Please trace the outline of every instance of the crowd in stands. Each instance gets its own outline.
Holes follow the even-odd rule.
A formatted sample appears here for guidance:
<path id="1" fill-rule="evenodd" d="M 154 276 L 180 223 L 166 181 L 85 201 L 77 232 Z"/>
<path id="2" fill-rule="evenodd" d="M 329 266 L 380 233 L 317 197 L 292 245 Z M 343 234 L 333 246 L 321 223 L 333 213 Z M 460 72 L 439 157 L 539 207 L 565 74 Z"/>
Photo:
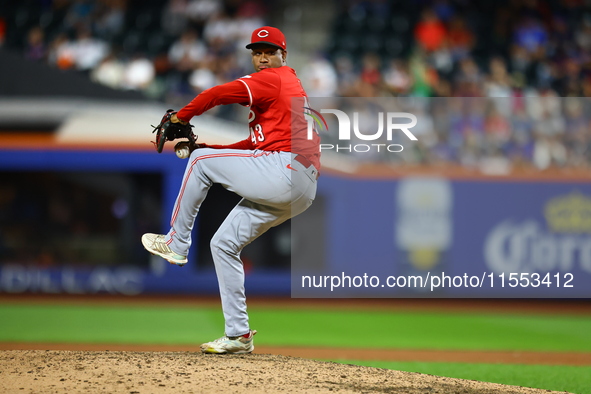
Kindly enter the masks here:
<path id="1" fill-rule="evenodd" d="M 591 8 L 582 0 L 527 0 L 484 2 L 471 2 L 447 0 L 422 1 L 406 10 L 408 18 L 402 21 L 397 16 L 399 3 L 377 0 L 373 1 L 353 1 L 341 11 L 338 24 L 331 41 L 337 48 L 331 48 L 339 78 L 349 78 L 352 49 L 355 57 L 366 52 L 353 68 L 358 86 L 346 85 L 339 95 L 362 95 L 381 96 L 391 94 L 399 95 L 455 97 L 510 96 L 515 90 L 534 89 L 538 91 L 552 90 L 559 96 L 589 96 L 591 89 Z M 380 38 L 384 45 L 378 46 L 377 53 L 364 50 L 371 42 L 341 42 L 352 38 L 343 34 L 343 30 L 355 29 L 367 38 Z M 402 43 L 388 45 L 388 37 L 401 37 Z M 410 24 L 399 27 L 403 21 Z"/>
<path id="2" fill-rule="evenodd" d="M 14 17 L 17 24 L 13 29 L 18 30 L 18 21 L 40 21 L 28 28 L 21 39 L 12 39 L 12 46 L 19 48 L 26 58 L 46 63 L 61 70 L 74 70 L 86 74 L 94 81 L 118 89 L 140 90 L 149 97 L 169 102 L 173 105 L 182 105 L 197 93 L 214 85 L 232 80 L 251 71 L 243 56 L 236 57 L 237 47 L 243 49 L 250 38 L 251 31 L 265 22 L 266 6 L 262 0 L 241 0 L 235 1 L 203 0 L 136 1 L 131 0 L 55 0 L 44 2 L 40 12 L 32 12 L 24 5 L 16 9 Z"/>
<path id="3" fill-rule="evenodd" d="M 580 100 L 570 106 L 561 97 L 591 97 L 591 9 L 584 0 L 501 0 L 493 2 L 475 2 L 460 0 L 391 1 L 387 0 L 350 0 L 336 3 L 326 52 L 315 54 L 298 73 L 310 96 L 325 97 L 502 97 L 507 104 L 487 106 L 479 121 L 473 121 L 470 130 L 432 130 L 433 136 L 408 161 L 424 163 L 448 160 L 465 164 L 494 156 L 515 157 L 515 139 L 519 140 L 521 160 L 537 168 L 552 166 L 588 167 L 591 162 L 588 101 Z M 200 91 L 251 72 L 249 58 L 241 55 L 253 29 L 267 23 L 272 2 L 264 0 L 170 0 L 166 2 L 122 0 L 46 0 L 39 19 L 40 23 L 29 28 L 20 48 L 27 58 L 48 63 L 52 67 L 86 73 L 95 81 L 115 88 L 141 90 L 149 97 L 165 101 L 176 107 L 182 106 Z M 471 134 L 482 135 L 489 141 L 488 133 L 510 136 L 499 140 L 494 150 Z M 0 19 L 0 37 L 10 37 L 11 24 Z M 515 126 L 522 118 L 530 123 L 518 133 Z M 568 117 L 577 112 L 576 121 Z"/>
<path id="4" fill-rule="evenodd" d="M 378 1 L 353 1 L 343 8 L 332 42 L 337 44 L 332 49 L 337 85 L 334 95 L 341 96 L 379 97 L 387 96 L 477 98 L 496 98 L 470 100 L 450 99 L 446 102 L 431 100 L 420 117 L 428 127 L 419 143 L 405 155 L 405 161 L 413 163 L 458 163 L 468 167 L 477 167 L 493 173 L 507 173 L 517 166 L 544 169 L 552 167 L 588 169 L 591 164 L 591 101 L 581 98 L 591 96 L 591 9 L 584 1 L 574 0 L 547 1 L 543 0 L 528 0 L 485 2 L 438 0 L 423 2 L 408 7 L 406 11 L 411 23 L 401 27 L 402 19 L 394 17 L 399 11 L 400 2 Z M 351 44 L 345 31 L 355 30 L 371 39 Z M 376 51 L 362 51 L 373 39 L 381 34 L 383 46 L 372 44 Z M 385 38 L 397 34 L 405 38 L 405 44 L 394 45 Z"/>
<path id="5" fill-rule="evenodd" d="M 531 173 L 532 171 L 561 168 L 589 170 L 589 114 L 591 102 L 585 97 L 527 96 L 497 97 L 395 98 L 363 98 L 367 104 L 361 105 L 358 98 L 334 98 L 329 108 L 339 108 L 348 114 L 356 113 L 359 132 L 366 135 L 375 135 L 382 128 L 380 139 L 369 141 L 357 139 L 354 134 L 350 141 L 339 141 L 331 130 L 338 130 L 335 116 L 326 115 L 329 132 L 323 135 L 323 141 L 332 147 L 325 149 L 351 155 L 361 162 L 390 162 L 395 164 L 426 165 L 442 168 L 449 164 L 459 164 L 465 169 L 488 175 L 507 175 L 517 170 Z M 398 128 L 392 134 L 392 140 L 387 138 L 387 120 L 376 114 L 389 112 L 411 113 L 418 118 L 417 125 L 408 130 L 418 139 L 414 143 Z M 404 124 L 410 122 L 402 116 L 393 118 L 393 123 Z M 404 146 L 401 152 L 392 155 L 388 149 L 399 150 L 390 143 Z M 350 118 L 354 128 L 357 127 L 355 118 Z"/>

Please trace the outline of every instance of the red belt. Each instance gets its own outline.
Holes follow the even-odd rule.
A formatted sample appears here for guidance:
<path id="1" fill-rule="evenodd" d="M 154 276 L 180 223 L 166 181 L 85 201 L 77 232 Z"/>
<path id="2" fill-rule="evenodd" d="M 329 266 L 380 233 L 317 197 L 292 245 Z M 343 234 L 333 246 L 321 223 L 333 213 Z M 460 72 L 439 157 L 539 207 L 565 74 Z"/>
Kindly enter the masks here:
<path id="1" fill-rule="evenodd" d="M 294 160 L 298 161 L 300 163 L 306 168 L 310 167 L 312 164 L 307 158 L 302 155 L 299 155 L 299 154 L 294 157 Z"/>
<path id="2" fill-rule="evenodd" d="M 302 155 L 299 155 L 299 154 L 294 157 L 294 160 L 299 162 L 301 164 L 306 168 L 308 168 L 313 165 L 312 164 L 307 158 Z M 316 179 L 318 179 L 319 175 L 319 173 L 316 169 Z"/>

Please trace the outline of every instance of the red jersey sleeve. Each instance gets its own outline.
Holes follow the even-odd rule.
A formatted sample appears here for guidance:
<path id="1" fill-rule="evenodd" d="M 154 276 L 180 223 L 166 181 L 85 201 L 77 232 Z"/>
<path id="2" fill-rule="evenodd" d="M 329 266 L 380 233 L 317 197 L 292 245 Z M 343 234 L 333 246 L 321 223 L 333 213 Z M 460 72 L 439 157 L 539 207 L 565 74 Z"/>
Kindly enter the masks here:
<path id="1" fill-rule="evenodd" d="M 257 106 L 263 109 L 267 107 L 276 100 L 281 88 L 281 77 L 270 69 L 268 70 L 263 70 L 237 79 L 244 84 L 248 90 L 250 98 L 249 106 Z"/>
<path id="2" fill-rule="evenodd" d="M 177 113 L 177 117 L 184 121 L 190 121 L 195 116 L 199 115 L 215 106 L 236 103 L 244 105 L 249 105 L 251 98 L 250 94 L 245 85 L 238 80 L 237 80 L 213 87 L 204 91 L 198 95 L 188 104 Z"/>

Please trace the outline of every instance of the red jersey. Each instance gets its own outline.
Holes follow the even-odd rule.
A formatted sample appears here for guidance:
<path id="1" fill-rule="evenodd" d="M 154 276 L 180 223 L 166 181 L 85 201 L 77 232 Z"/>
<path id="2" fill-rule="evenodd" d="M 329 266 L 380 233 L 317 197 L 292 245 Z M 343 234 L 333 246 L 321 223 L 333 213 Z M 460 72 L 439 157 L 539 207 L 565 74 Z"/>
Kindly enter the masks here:
<path id="1" fill-rule="evenodd" d="M 308 136 L 308 126 L 304 114 L 307 103 L 307 96 L 294 70 L 286 66 L 281 67 L 265 69 L 225 84 L 214 87 L 203 92 L 177 113 L 177 117 L 184 121 L 189 121 L 194 115 L 199 115 L 214 106 L 224 104 L 237 103 L 250 107 L 249 116 L 249 124 L 250 134 L 249 138 L 231 145 L 211 145 L 212 148 L 223 148 L 291 152 L 305 156 L 316 168 L 320 170 L 320 138 L 315 132 Z"/>

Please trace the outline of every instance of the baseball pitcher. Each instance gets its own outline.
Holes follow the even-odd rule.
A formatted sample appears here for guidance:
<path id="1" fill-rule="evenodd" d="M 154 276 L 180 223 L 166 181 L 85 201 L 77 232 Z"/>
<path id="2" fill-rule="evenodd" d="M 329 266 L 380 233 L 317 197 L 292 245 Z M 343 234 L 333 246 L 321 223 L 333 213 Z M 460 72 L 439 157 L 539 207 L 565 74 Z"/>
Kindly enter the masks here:
<path id="1" fill-rule="evenodd" d="M 229 214 L 213 237 L 210 244 L 218 280 L 225 323 L 225 335 L 211 342 L 202 344 L 201 348 L 204 353 L 249 353 L 254 350 L 253 337 L 256 331 L 250 329 L 244 287 L 244 271 L 240 255 L 243 248 L 269 229 L 305 211 L 311 204 L 315 196 L 320 166 L 319 135 L 308 132 L 304 114 L 308 106 L 306 94 L 294 70 L 286 65 L 287 52 L 284 34 L 277 28 L 265 26 L 255 30 L 246 48 L 250 49 L 255 73 L 204 91 L 178 112 L 168 111 L 157 128 L 156 147 L 160 153 L 164 142 L 186 136 L 190 141 L 177 143 L 175 147 L 180 158 L 190 153 L 182 184 L 172 213 L 169 232 L 165 235 L 147 233 L 142 236 L 142 244 L 150 253 L 160 256 L 171 263 L 181 266 L 186 264 L 194 221 L 210 187 L 216 182 L 239 195 L 243 198 Z M 213 106 L 236 103 L 249 107 L 249 124 L 250 136 L 244 140 L 228 145 L 209 145 L 197 142 L 189 121 Z"/>

